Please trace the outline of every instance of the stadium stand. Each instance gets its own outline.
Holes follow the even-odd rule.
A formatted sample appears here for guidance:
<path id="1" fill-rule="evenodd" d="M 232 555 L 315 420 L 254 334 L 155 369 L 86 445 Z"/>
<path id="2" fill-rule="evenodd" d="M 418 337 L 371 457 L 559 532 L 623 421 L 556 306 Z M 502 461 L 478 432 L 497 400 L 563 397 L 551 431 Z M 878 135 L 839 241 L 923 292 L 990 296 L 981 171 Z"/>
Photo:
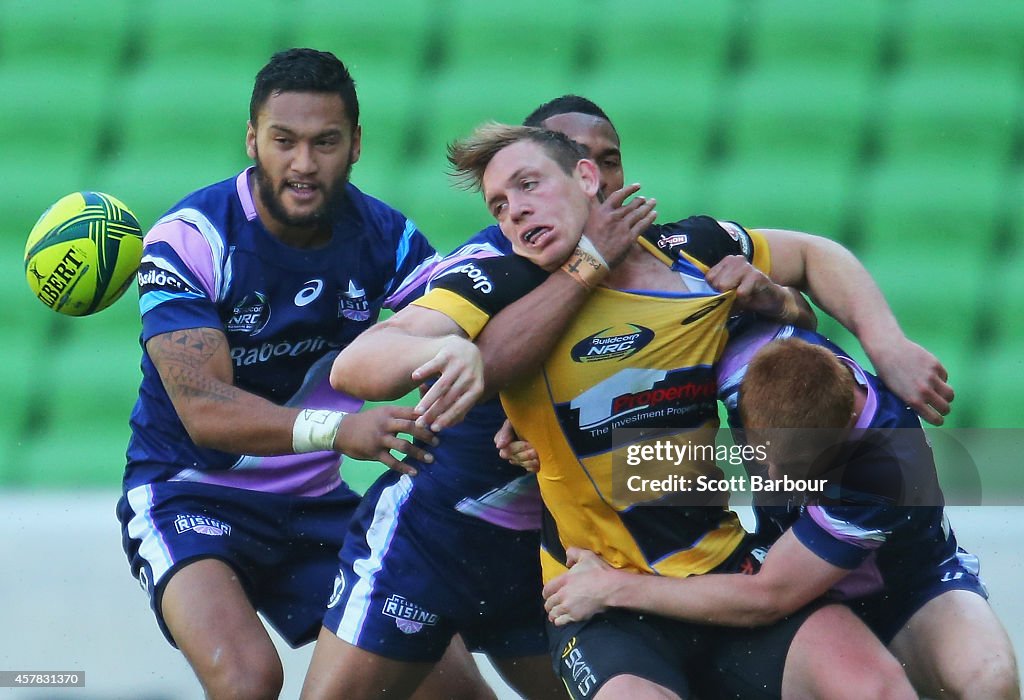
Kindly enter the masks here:
<path id="1" fill-rule="evenodd" d="M 666 219 L 701 211 L 755 225 L 797 228 L 837 237 L 864 257 L 913 339 L 936 351 L 949 368 L 958 396 L 950 426 L 1022 426 L 1024 381 L 1019 351 L 1024 338 L 1024 206 L 1024 8 L 1018 0 L 920 0 L 825 3 L 814 0 L 726 0 L 705 4 L 660 0 L 532 0 L 514 5 L 458 0 L 392 0 L 386 3 L 340 3 L 329 0 L 218 1 L 106 0 L 0 0 L 0 123 L 9 135 L 0 157 L 9 177 L 1 194 L 4 328 L 12 350 L 0 370 L 0 392 L 9 403 L 0 420 L 0 485 L 112 484 L 118 481 L 138 372 L 137 315 L 132 294 L 94 318 L 64 319 L 45 309 L 27 293 L 21 256 L 26 235 L 46 205 L 76 189 L 105 189 L 127 201 L 145 227 L 185 192 L 233 173 L 247 163 L 242 142 L 252 76 L 275 48 L 308 44 L 332 50 L 348 62 L 359 84 L 365 152 L 353 175 L 357 186 L 403 208 L 445 250 L 489 221 L 477 195 L 453 190 L 445 173 L 444 146 L 484 119 L 519 120 L 538 103 L 568 91 L 589 95 L 608 110 L 622 134 L 627 178 L 642 182 Z M 849 346 L 846 334 L 827 320 L 822 326 Z"/>

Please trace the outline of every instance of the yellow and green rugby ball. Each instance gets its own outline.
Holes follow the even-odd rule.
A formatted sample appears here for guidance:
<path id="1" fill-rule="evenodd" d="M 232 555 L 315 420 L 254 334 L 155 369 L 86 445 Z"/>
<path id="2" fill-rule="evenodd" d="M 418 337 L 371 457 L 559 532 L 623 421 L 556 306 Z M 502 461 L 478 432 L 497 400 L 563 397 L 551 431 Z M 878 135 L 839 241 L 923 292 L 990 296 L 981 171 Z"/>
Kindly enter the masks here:
<path id="1" fill-rule="evenodd" d="M 140 264 L 142 251 L 142 233 L 136 217 L 126 205 L 111 195 L 89 191 L 70 194 L 60 199 L 45 211 L 31 231 L 25 249 L 25 267 L 28 284 L 38 299 L 53 310 L 72 316 L 84 316 L 103 310 L 117 300 L 132 282 Z"/>

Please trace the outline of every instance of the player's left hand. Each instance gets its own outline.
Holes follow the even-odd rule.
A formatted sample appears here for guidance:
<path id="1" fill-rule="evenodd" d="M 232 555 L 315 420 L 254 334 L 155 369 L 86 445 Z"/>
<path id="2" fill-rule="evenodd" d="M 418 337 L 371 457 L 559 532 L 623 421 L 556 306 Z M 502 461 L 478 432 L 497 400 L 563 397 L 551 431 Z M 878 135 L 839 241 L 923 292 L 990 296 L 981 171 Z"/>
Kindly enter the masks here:
<path id="1" fill-rule="evenodd" d="M 499 456 L 514 465 L 522 468 L 531 473 L 539 472 L 539 457 L 534 447 L 528 441 L 520 440 L 510 422 L 507 418 L 494 437 L 495 445 L 499 452 Z"/>
<path id="2" fill-rule="evenodd" d="M 439 377 L 426 391 L 416 406 L 418 426 L 428 426 L 435 433 L 459 423 L 482 396 L 484 389 L 484 369 L 480 351 L 474 343 L 462 337 L 451 335 L 443 337 L 439 349 L 433 358 L 416 369 L 411 375 L 414 382 L 423 382 L 434 376 Z"/>
<path id="3" fill-rule="evenodd" d="M 900 339 L 892 340 L 868 353 L 879 376 L 885 385 L 917 412 L 922 419 L 933 425 L 942 425 L 950 410 L 955 394 L 948 382 L 948 373 L 937 357 L 927 350 L 904 336 Z"/>
<path id="4" fill-rule="evenodd" d="M 592 209 L 584 229 L 584 233 L 602 255 L 609 267 L 613 268 L 626 257 L 641 234 L 653 224 L 657 217 L 656 200 L 637 195 L 627 202 L 625 200 L 639 191 L 640 185 L 636 183 L 624 187 L 612 193 L 598 206 Z"/>
<path id="5" fill-rule="evenodd" d="M 557 626 L 563 626 L 572 622 L 584 621 L 607 609 L 609 596 L 619 587 L 623 576 L 629 576 L 613 568 L 592 551 L 569 547 L 567 551 L 567 563 L 570 568 L 568 572 L 555 578 L 544 587 L 545 608 L 551 622 Z"/>
<path id="6" fill-rule="evenodd" d="M 796 303 L 789 290 L 773 281 L 766 275 L 755 267 L 741 255 L 731 255 L 724 258 L 706 273 L 705 278 L 709 285 L 720 292 L 734 290 L 736 297 L 735 309 L 754 312 L 767 317 L 791 323 L 799 313 Z"/>

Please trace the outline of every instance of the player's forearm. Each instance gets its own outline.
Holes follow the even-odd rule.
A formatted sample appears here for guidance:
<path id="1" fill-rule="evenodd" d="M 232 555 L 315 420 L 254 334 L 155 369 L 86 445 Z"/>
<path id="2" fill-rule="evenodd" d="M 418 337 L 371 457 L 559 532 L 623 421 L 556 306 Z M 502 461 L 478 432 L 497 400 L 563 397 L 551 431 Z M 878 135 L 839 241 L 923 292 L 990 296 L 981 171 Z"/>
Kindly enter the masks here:
<path id="1" fill-rule="evenodd" d="M 773 261 L 772 276 L 778 283 L 801 288 L 809 294 L 816 304 L 855 335 L 869 354 L 883 345 L 886 339 L 902 337 L 903 333 L 884 296 L 871 274 L 853 254 L 839 243 L 823 237 L 776 229 L 763 230 L 773 251 L 773 259 L 778 248 L 781 252 L 778 269 Z"/>
<path id="2" fill-rule="evenodd" d="M 369 329 L 360 335 L 338 355 L 332 366 L 330 377 L 331 385 L 337 390 L 365 400 L 377 401 L 394 400 L 404 396 L 416 388 L 417 384 L 412 378 L 413 371 L 432 358 L 437 352 L 444 338 L 430 338 L 412 335 L 403 329 L 385 322 Z"/>
<path id="3" fill-rule="evenodd" d="M 611 593 L 607 601 L 609 605 L 692 622 L 717 625 L 750 627 L 770 624 L 797 609 L 799 604 L 786 600 L 782 591 L 766 585 L 758 577 L 738 574 L 708 574 L 681 579 L 640 574 L 630 574 L 620 587 Z"/>
<path id="4" fill-rule="evenodd" d="M 490 320 L 475 341 L 482 354 L 485 371 L 485 395 L 492 395 L 514 381 L 537 370 L 550 354 L 563 332 L 589 297 L 589 291 L 559 269 L 535 289 L 501 311 Z"/>
<path id="5" fill-rule="evenodd" d="M 208 377 L 178 373 L 173 383 L 165 380 L 165 387 L 190 438 L 197 446 L 238 454 L 268 456 L 292 453 L 292 429 L 297 411 L 293 408 L 283 407 L 232 386 Z"/>

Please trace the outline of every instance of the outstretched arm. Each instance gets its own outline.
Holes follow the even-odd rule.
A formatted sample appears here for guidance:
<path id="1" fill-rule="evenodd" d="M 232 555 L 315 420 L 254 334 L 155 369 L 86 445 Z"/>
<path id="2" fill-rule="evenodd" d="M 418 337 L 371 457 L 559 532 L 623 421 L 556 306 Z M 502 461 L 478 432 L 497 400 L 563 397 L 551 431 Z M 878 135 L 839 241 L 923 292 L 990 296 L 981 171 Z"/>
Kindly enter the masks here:
<path id="1" fill-rule="evenodd" d="M 213 328 L 194 328 L 160 334 L 148 339 L 146 347 L 176 411 L 191 439 L 199 446 L 240 454 L 261 455 L 292 454 L 295 450 L 295 425 L 301 409 L 279 405 L 234 386 L 227 338 L 221 330 Z M 416 426 L 413 410 L 405 407 L 385 407 L 346 416 L 339 423 L 330 448 L 357 458 L 377 460 L 402 471 L 408 471 L 390 453 L 390 449 L 397 449 L 416 458 L 430 460 L 424 451 L 397 437 L 400 432 L 410 434 L 428 442 L 434 440 L 430 432 Z"/>
<path id="2" fill-rule="evenodd" d="M 836 242 L 817 236 L 780 229 L 761 229 L 770 246 L 772 261 L 771 278 L 778 283 L 806 290 L 816 304 L 836 319 L 857 337 L 883 381 L 929 423 L 941 425 L 954 397 L 945 368 L 934 355 L 905 336 L 880 289 L 870 274 L 851 252 Z"/>
<path id="3" fill-rule="evenodd" d="M 479 351 L 456 322 L 441 312 L 417 306 L 410 306 L 361 334 L 339 354 L 332 366 L 331 383 L 335 389 L 369 400 L 392 400 L 402 397 L 424 382 L 437 378 L 414 409 L 422 425 L 430 425 L 435 432 L 457 423 L 478 400 L 483 390 L 483 370 Z M 437 400 L 442 396 L 447 398 L 443 403 Z"/>
<path id="4" fill-rule="evenodd" d="M 545 606 L 552 622 L 558 626 L 587 619 L 610 607 L 618 607 L 700 623 L 744 627 L 772 624 L 821 596 L 849 572 L 822 560 L 803 545 L 791 531 L 787 531 L 771 548 L 760 571 L 754 575 L 736 574 L 709 574 L 680 578 L 665 577 L 625 572 L 612 568 L 590 551 L 569 549 L 570 571 L 549 582 L 544 588 Z"/>

